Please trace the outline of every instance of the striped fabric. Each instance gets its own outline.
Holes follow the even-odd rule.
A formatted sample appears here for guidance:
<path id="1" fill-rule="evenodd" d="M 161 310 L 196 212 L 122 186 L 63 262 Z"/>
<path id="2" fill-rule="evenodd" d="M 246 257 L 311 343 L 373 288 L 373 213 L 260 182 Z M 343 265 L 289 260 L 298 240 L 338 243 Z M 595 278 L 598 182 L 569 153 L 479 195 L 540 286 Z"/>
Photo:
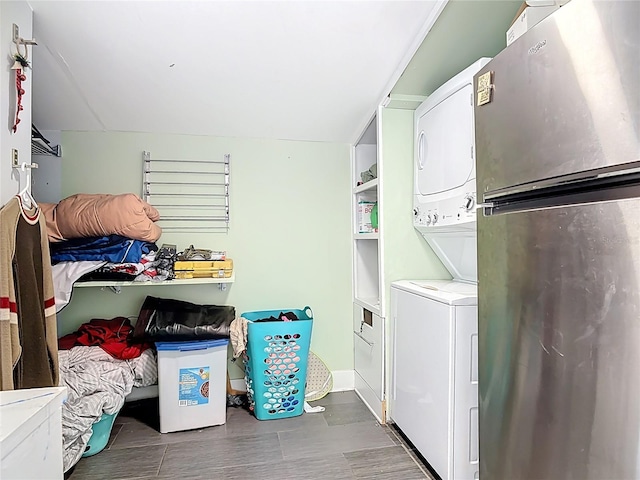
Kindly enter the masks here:
<path id="1" fill-rule="evenodd" d="M 122 408 L 125 398 L 131 391 L 134 386 L 147 386 L 157 383 L 157 362 L 154 349 L 146 349 L 140 357 L 130 360 L 121 360 L 112 357 L 98 346 L 78 346 L 68 350 L 59 351 L 60 377 L 60 386 L 67 386 L 68 397 L 62 408 L 64 471 L 68 470 L 80 459 L 92 435 L 92 425 L 101 418 L 103 413 L 112 414 L 116 413 Z"/>

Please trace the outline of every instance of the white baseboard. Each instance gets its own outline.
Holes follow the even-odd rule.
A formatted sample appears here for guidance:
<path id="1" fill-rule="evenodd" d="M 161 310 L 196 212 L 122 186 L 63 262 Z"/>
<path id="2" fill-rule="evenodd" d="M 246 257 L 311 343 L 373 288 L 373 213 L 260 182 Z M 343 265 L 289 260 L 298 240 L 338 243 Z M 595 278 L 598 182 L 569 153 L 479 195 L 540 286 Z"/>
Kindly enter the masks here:
<path id="1" fill-rule="evenodd" d="M 340 370 L 338 371 L 332 371 L 333 385 L 332 392 L 336 392 L 354 390 L 355 386 L 354 370 Z M 247 390 L 245 380 L 243 379 L 231 379 L 231 388 L 243 392 Z"/>
<path id="2" fill-rule="evenodd" d="M 354 390 L 355 384 L 354 370 L 340 370 L 338 371 L 332 371 L 333 385 L 332 392 L 338 392 L 343 391 Z"/>

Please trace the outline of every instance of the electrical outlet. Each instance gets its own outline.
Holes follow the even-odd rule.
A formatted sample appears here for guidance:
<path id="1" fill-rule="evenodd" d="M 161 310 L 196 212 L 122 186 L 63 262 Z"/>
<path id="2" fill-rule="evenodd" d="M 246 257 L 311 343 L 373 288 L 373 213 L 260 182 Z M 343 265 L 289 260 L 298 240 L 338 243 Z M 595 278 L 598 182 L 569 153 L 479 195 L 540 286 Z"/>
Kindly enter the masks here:
<path id="1" fill-rule="evenodd" d="M 12 167 L 18 167 L 19 163 L 18 149 L 12 149 L 11 153 Z"/>

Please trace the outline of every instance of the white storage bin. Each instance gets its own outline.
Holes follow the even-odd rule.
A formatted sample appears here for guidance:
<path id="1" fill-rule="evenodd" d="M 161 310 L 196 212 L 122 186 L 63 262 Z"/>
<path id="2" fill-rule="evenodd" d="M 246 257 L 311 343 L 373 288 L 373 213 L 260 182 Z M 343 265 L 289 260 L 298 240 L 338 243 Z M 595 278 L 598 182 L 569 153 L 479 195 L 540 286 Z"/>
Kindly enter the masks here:
<path id="1" fill-rule="evenodd" d="M 534 26 L 539 23 L 556 10 L 558 9 L 563 2 L 554 3 L 552 0 L 549 5 L 547 2 L 540 2 L 545 6 L 527 6 L 517 18 L 509 29 L 506 34 L 506 45 L 508 46 Z"/>
<path id="2" fill-rule="evenodd" d="M 226 367 L 228 338 L 219 340 L 203 340 L 183 342 L 157 342 L 160 425 L 160 433 L 166 433 L 224 424 L 226 420 Z"/>

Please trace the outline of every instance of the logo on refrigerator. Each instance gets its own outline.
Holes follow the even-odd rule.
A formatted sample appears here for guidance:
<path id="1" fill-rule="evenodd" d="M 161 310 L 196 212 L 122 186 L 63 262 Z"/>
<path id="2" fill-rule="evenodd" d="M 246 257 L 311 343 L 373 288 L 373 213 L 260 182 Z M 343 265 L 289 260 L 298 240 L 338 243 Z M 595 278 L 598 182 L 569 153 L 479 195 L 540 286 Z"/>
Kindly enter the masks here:
<path id="1" fill-rule="evenodd" d="M 546 46 L 547 42 L 546 40 L 542 40 L 536 44 L 528 50 L 528 54 L 531 55 L 537 54 L 539 50 L 540 50 Z"/>

